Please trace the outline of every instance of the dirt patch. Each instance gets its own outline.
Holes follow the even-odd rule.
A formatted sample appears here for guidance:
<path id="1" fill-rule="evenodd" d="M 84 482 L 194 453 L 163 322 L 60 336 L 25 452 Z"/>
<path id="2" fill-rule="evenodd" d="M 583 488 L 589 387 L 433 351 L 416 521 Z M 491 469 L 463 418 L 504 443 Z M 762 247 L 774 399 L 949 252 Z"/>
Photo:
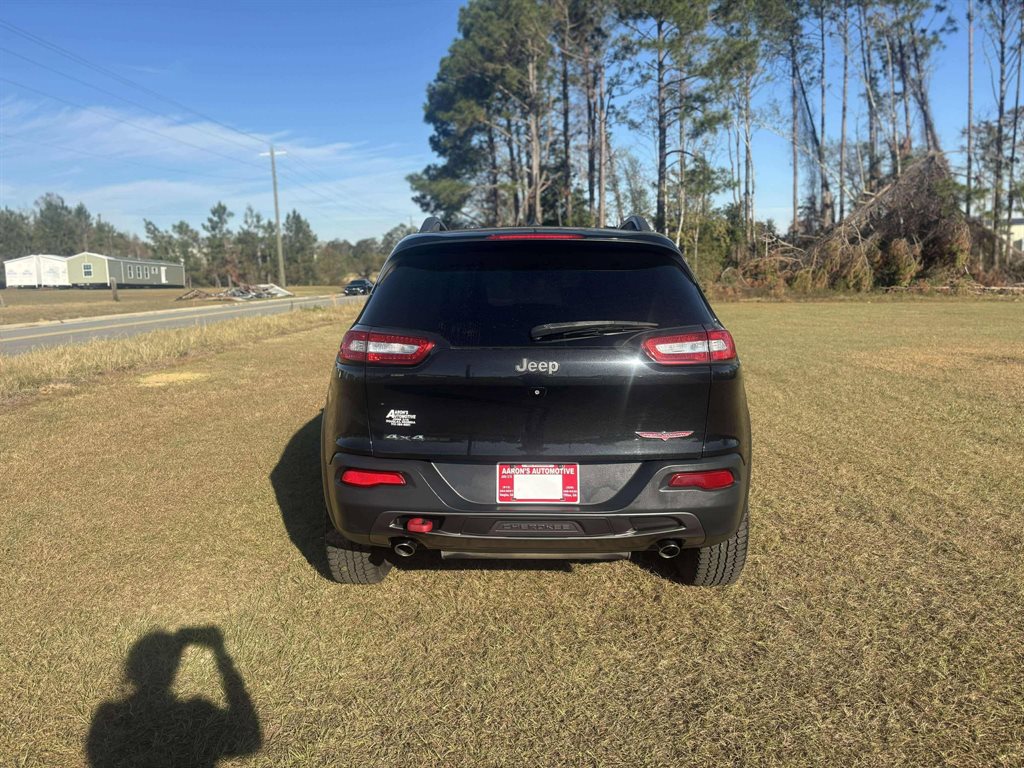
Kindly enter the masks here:
<path id="1" fill-rule="evenodd" d="M 186 372 L 169 372 L 153 374 L 139 378 L 139 386 L 148 387 L 161 387 L 206 379 L 210 374 L 194 372 Z"/>

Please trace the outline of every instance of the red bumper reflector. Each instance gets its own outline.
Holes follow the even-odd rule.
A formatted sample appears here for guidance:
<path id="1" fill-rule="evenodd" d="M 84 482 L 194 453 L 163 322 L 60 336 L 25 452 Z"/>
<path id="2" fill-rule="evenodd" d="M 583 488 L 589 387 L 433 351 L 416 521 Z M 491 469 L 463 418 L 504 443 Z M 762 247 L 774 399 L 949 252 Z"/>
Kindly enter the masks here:
<path id="1" fill-rule="evenodd" d="M 433 521 L 419 517 L 409 519 L 406 525 L 406 530 L 410 532 L 419 533 L 428 533 L 433 530 Z"/>
<path id="2" fill-rule="evenodd" d="M 717 470 L 675 473 L 670 478 L 668 486 L 672 488 L 696 488 L 704 490 L 717 490 L 726 488 L 732 485 L 735 479 L 731 471 L 726 469 Z"/>
<path id="3" fill-rule="evenodd" d="M 379 485 L 405 485 L 406 481 L 403 473 L 392 471 L 380 471 L 353 469 L 346 469 L 340 475 L 340 482 L 347 485 L 362 487 L 371 487 Z"/>

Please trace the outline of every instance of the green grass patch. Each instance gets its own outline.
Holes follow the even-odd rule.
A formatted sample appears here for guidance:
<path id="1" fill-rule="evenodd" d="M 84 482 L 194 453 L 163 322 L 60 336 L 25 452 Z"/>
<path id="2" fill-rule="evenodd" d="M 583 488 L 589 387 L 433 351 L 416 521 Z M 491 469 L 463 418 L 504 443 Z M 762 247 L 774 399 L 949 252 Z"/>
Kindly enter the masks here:
<path id="1" fill-rule="evenodd" d="M 0 325 L 62 320 L 157 310 L 224 305 L 232 302 L 208 301 L 176 301 L 186 291 L 182 288 L 120 288 L 118 302 L 112 301 L 110 289 L 40 289 L 6 288 L 0 290 Z M 290 290 L 298 296 L 337 294 L 342 290 L 340 286 L 290 286 Z"/>
<path id="2" fill-rule="evenodd" d="M 358 311 L 352 307 L 324 308 L 301 308 L 292 312 L 227 320 L 182 328 L 154 331 L 117 339 L 100 339 L 74 344 L 43 348 L 12 356 L 0 356 L 0 402 L 31 394 L 68 390 L 99 375 L 165 365 L 181 359 L 235 347 L 272 337 L 326 325 L 348 328 Z"/>

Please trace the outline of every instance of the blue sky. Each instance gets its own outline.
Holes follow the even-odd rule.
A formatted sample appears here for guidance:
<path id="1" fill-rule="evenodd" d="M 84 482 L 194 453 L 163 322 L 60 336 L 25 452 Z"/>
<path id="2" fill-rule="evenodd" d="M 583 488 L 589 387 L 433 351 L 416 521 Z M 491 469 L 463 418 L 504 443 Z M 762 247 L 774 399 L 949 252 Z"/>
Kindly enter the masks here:
<path id="1" fill-rule="evenodd" d="M 67 2 L 3 0 L 0 18 L 195 110 L 288 150 L 278 161 L 282 210 L 300 209 L 323 238 L 376 236 L 401 221 L 422 218 L 403 177 L 429 163 L 428 128 L 421 120 L 425 89 L 455 33 L 458 2 L 361 2 L 211 4 L 198 2 Z M 143 216 L 165 226 L 185 217 L 196 226 L 216 199 L 223 199 L 240 215 L 247 201 L 267 216 L 273 213 L 268 159 L 258 155 L 266 146 L 108 77 L 0 27 L 0 57 L 0 76 L 19 83 L 0 82 L 3 144 L 0 172 L 0 205 L 27 207 L 42 191 L 56 191 L 72 202 L 80 200 L 118 225 L 141 232 Z M 156 114 L 28 62 L 15 53 L 153 109 Z M 52 95 L 92 110 L 52 100 Z"/>
<path id="2" fill-rule="evenodd" d="M 81 201 L 119 226 L 141 233 L 143 217 L 165 227 L 183 217 L 197 227 L 214 201 L 223 200 L 240 216 L 247 202 L 269 217 L 273 211 L 268 160 L 259 154 L 271 140 L 289 153 L 279 159 L 282 210 L 300 209 L 322 238 L 376 236 L 400 221 L 421 219 L 404 178 L 431 160 L 422 110 L 426 87 L 455 34 L 459 3 L 442 0 L 359 2 L 234 3 L 29 0 L 3 0 L 0 18 L 149 89 L 142 92 L 0 26 L 0 79 L 0 114 L 0 205 L 26 209 L 39 194 L 55 190 L 71 203 Z M 961 30 L 935 62 L 933 108 L 946 149 L 959 146 L 966 105 L 966 36 Z M 773 217 L 784 227 L 789 219 L 789 153 L 787 140 L 764 128 L 755 137 L 758 217 Z M 976 112 L 990 113 L 992 100 L 985 67 L 982 35 L 976 33 Z M 652 141 L 618 130 L 615 139 L 648 161 Z M 838 123 L 838 93 L 832 93 L 831 117 Z M 774 96 L 766 87 L 758 102 L 766 107 Z"/>

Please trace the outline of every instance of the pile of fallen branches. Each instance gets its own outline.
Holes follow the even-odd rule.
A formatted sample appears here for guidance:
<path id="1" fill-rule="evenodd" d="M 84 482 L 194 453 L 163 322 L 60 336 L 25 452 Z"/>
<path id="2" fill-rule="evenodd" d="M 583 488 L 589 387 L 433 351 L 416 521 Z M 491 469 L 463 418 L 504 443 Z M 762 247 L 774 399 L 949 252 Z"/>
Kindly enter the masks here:
<path id="1" fill-rule="evenodd" d="M 977 221 L 967 219 L 957 205 L 955 185 L 944 155 L 933 151 L 909 165 L 900 176 L 872 195 L 864 197 L 856 208 L 840 223 L 802 249 L 780 241 L 764 244 L 759 256 L 747 260 L 736 269 L 741 283 L 757 285 L 783 285 L 802 291 L 830 289 L 864 291 L 876 287 L 905 287 L 922 280 L 937 282 L 962 280 L 972 255 L 993 247 L 994 234 Z"/>
<path id="2" fill-rule="evenodd" d="M 181 295 L 175 300 L 209 300 L 232 301 L 247 301 L 255 299 L 261 299 L 293 296 L 294 294 L 272 283 L 254 285 L 242 284 L 218 291 L 209 291 L 201 289 L 192 289 Z"/>
<path id="3" fill-rule="evenodd" d="M 866 290 L 876 284 L 905 286 L 918 279 L 950 276 L 961 273 L 970 258 L 972 247 L 971 227 L 957 205 L 954 184 L 946 159 L 941 153 L 933 152 L 907 167 L 903 174 L 860 205 L 819 241 L 811 252 L 809 267 L 825 272 L 830 287 Z"/>

